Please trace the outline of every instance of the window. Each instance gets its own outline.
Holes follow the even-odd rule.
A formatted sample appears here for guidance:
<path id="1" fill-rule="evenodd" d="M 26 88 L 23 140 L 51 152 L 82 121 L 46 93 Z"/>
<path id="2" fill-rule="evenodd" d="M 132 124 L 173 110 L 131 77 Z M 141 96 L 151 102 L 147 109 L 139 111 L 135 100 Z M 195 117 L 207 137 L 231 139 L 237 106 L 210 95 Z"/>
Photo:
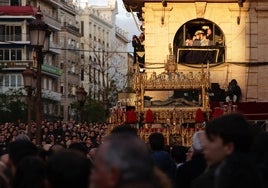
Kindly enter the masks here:
<path id="1" fill-rule="evenodd" d="M 71 70 L 71 73 L 75 73 L 75 65 L 76 64 L 72 63 L 71 68 L 70 72 Z"/>
<path id="2" fill-rule="evenodd" d="M 0 60 L 4 60 L 4 51 L 2 50 L 0 50 Z"/>
<path id="3" fill-rule="evenodd" d="M 13 37 L 15 37 L 15 41 L 21 41 L 22 40 L 22 36 L 21 35 L 22 31 L 20 26 L 15 26 L 14 29 L 15 34 L 14 32 L 15 36 Z"/>
<path id="4" fill-rule="evenodd" d="M 9 6 L 10 4 L 9 5 L 9 0 L 1 0 L 0 2 L 0 6 Z"/>
<path id="5" fill-rule="evenodd" d="M 1 42 L 5 41 L 5 34 L 4 29 L 5 31 L 5 26 L 4 25 L 0 25 L 0 40 Z"/>
<path id="6" fill-rule="evenodd" d="M 71 40 L 71 48 L 73 49 L 75 46 L 75 40 Z"/>
<path id="7" fill-rule="evenodd" d="M 11 60 L 16 60 L 16 50 L 11 50 Z"/>
<path id="8" fill-rule="evenodd" d="M 18 87 L 22 86 L 22 76 L 21 75 L 17 75 L 17 85 Z"/>
<path id="9" fill-rule="evenodd" d="M 10 5 L 13 6 L 21 6 L 22 4 L 21 5 L 21 0 L 10 0 Z"/>
<path id="10" fill-rule="evenodd" d="M 46 115 L 47 113 L 47 104 L 45 102 L 43 105 L 43 111 Z"/>
<path id="11" fill-rule="evenodd" d="M 0 25 L 0 41 L 21 41 L 22 39 L 22 31 L 21 26 L 15 26 L 11 25 L 13 26 L 5 25 Z"/>
<path id="12" fill-rule="evenodd" d="M 10 60 L 11 59 L 10 56 L 10 50 L 6 50 L 8 49 L 4 50 L 4 60 Z"/>
<path id="13" fill-rule="evenodd" d="M 10 81 L 10 85 L 11 87 L 15 87 L 16 85 L 16 75 L 11 75 L 10 78 L 11 78 Z"/>
<path id="14" fill-rule="evenodd" d="M 22 50 L 20 49 L 0 49 L 0 60 L 22 60 Z"/>
<path id="15" fill-rule="evenodd" d="M 61 94 L 64 94 L 64 86 L 60 86 L 60 90 Z"/>
<path id="16" fill-rule="evenodd" d="M 43 81 L 43 89 L 48 89 L 47 86 L 47 78 L 44 78 Z"/>
<path id="17" fill-rule="evenodd" d="M 50 114 L 53 114 L 53 105 L 52 104 L 48 104 L 48 108 L 47 106 L 48 110 L 49 115 Z"/>
<path id="18" fill-rule="evenodd" d="M 52 80 L 50 80 L 52 79 L 48 80 L 48 89 L 51 90 L 52 90 Z"/>
<path id="19" fill-rule="evenodd" d="M 4 78 L 3 75 L 0 75 L 0 87 L 3 87 L 3 82 Z"/>
<path id="20" fill-rule="evenodd" d="M 92 80 L 92 68 L 90 64 L 88 68 L 89 81 L 91 84 Z"/>
<path id="21" fill-rule="evenodd" d="M 12 87 L 17 88 L 22 86 L 22 75 L 14 74 L 10 74 L 12 75 L 7 75 L 1 76 L 0 80 L 1 86 L 2 88 L 2 86 L 7 87 Z"/>
<path id="22" fill-rule="evenodd" d="M 180 27 L 177 32 L 174 38 L 173 45 L 173 52 L 175 55 L 178 63 L 195 64 L 200 64 L 209 62 L 210 63 L 217 63 L 224 62 L 225 52 L 225 42 L 224 35 L 221 29 L 214 23 L 208 20 L 204 19 L 195 19 L 187 22 Z"/>
<path id="23" fill-rule="evenodd" d="M 9 87 L 9 75 L 5 75 L 4 80 L 4 86 Z"/>
<path id="24" fill-rule="evenodd" d="M 53 65 L 52 61 L 53 63 L 52 56 L 47 56 L 46 59 L 48 61 L 46 61 L 48 65 L 52 65 L 53 67 Z"/>
<path id="25" fill-rule="evenodd" d="M 84 21 L 81 21 L 81 35 L 84 36 Z"/>

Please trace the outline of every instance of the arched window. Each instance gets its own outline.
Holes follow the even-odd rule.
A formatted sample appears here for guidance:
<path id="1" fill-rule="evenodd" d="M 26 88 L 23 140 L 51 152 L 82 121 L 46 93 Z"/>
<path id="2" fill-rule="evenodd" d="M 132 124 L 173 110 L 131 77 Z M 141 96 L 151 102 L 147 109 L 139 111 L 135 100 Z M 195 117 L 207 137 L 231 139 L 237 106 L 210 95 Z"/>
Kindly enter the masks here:
<path id="1" fill-rule="evenodd" d="M 225 52 L 225 40 L 224 35 L 221 29 L 214 23 L 208 20 L 204 19 L 195 19 L 187 22 L 180 27 L 175 35 L 173 43 L 174 53 L 176 56 L 178 63 L 187 64 L 201 64 L 208 63 L 212 64 L 224 62 Z"/>

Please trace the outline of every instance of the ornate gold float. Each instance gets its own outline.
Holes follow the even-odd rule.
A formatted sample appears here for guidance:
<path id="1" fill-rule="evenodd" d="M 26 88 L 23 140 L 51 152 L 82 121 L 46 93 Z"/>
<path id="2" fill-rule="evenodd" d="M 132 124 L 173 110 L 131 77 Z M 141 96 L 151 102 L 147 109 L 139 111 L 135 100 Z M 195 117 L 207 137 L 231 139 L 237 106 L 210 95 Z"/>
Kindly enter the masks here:
<path id="1" fill-rule="evenodd" d="M 162 132 L 166 139 L 166 144 L 171 145 L 182 145 L 191 146 L 191 139 L 194 132 L 204 128 L 202 122 L 196 122 L 196 114 L 198 110 L 208 117 L 210 113 L 210 109 L 208 93 L 208 89 L 210 86 L 210 81 L 209 64 L 200 66 L 202 67 L 196 71 L 189 71 L 187 72 L 178 70 L 176 61 L 171 49 L 171 46 L 169 46 L 170 53 L 167 57 L 165 65 L 164 72 L 158 74 L 155 72 L 148 73 L 138 71 L 140 65 L 136 64 L 136 70 L 134 75 L 133 86 L 134 93 L 129 101 L 133 101 L 135 108 L 135 115 L 137 122 L 132 125 L 137 127 L 139 136 L 147 143 L 149 135 L 154 132 Z M 120 103 L 112 111 L 109 120 L 112 127 L 126 123 L 127 115 L 126 107 Z M 153 119 L 149 123 L 146 116 L 149 109 L 152 113 Z"/>
<path id="2" fill-rule="evenodd" d="M 153 132 L 162 132 L 167 139 L 167 144 L 178 143 L 184 145 L 190 145 L 192 136 L 195 131 L 202 129 L 202 125 L 195 122 L 196 111 L 199 109 L 209 117 L 210 110 L 208 92 L 208 88 L 210 87 L 209 64 L 200 66 L 202 67 L 197 71 L 183 72 L 178 70 L 174 55 L 172 53 L 171 47 L 169 46 L 170 53 L 165 64 L 165 71 L 159 74 L 153 72 L 150 74 L 139 72 L 139 65 L 137 65 L 136 71 L 134 77 L 134 90 L 136 94 L 135 106 L 137 113 L 137 117 L 144 119 L 143 123 L 145 123 L 143 127 L 139 131 L 140 136 L 146 141 L 148 140 L 148 136 Z M 149 109 L 153 112 L 154 120 L 152 123 L 147 123 L 145 115 Z M 194 126 L 188 126 L 188 124 L 194 124 Z"/>

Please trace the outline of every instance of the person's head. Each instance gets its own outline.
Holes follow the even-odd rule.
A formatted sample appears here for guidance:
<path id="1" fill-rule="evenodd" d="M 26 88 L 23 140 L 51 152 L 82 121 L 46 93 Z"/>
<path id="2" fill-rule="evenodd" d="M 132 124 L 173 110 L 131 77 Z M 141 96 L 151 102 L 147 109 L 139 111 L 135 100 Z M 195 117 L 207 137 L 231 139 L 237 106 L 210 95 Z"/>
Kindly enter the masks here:
<path id="1" fill-rule="evenodd" d="M 200 131 L 195 132 L 192 138 L 192 147 L 194 151 L 194 154 L 202 153 L 203 152 L 203 148 L 205 139 L 205 131 L 202 130 Z"/>
<path id="2" fill-rule="evenodd" d="M 28 156 L 23 159 L 22 159 L 17 168 L 14 180 L 14 188 L 30 188 L 28 187 L 35 188 L 45 188 L 46 174 L 45 164 L 43 160 L 40 158 L 36 156 Z"/>
<path id="3" fill-rule="evenodd" d="M 89 151 L 88 156 L 90 160 L 94 161 L 95 159 L 98 148 L 94 147 L 96 148 L 91 148 Z"/>
<path id="4" fill-rule="evenodd" d="M 111 134 L 125 133 L 132 134 L 137 136 L 137 129 L 127 124 L 123 125 L 116 126 L 113 130 L 112 128 Z"/>
<path id="5" fill-rule="evenodd" d="M 57 143 L 53 145 L 49 148 L 48 153 L 49 157 L 50 156 L 55 153 L 66 149 L 65 145 Z"/>
<path id="6" fill-rule="evenodd" d="M 11 188 L 12 186 L 12 176 L 11 172 L 9 168 L 4 162 L 0 161 L 0 187 L 3 188 Z"/>
<path id="7" fill-rule="evenodd" d="M 173 148 L 172 146 L 171 155 L 178 165 L 179 162 L 180 163 L 184 163 L 186 160 L 187 147 L 183 146 L 174 146 Z"/>
<path id="8" fill-rule="evenodd" d="M 255 158 L 256 163 L 261 164 L 268 164 L 268 147 L 267 149 L 268 141 L 268 132 L 261 132 L 255 136 L 254 141 L 252 148 L 252 152 Z M 267 175 L 268 177 L 268 174 Z"/>
<path id="9" fill-rule="evenodd" d="M 233 86 L 237 85 L 237 83 L 236 79 L 232 79 L 230 83 L 230 85 L 234 85 Z"/>
<path id="10" fill-rule="evenodd" d="M 195 32 L 195 36 L 197 40 L 200 40 L 202 35 L 204 32 L 201 30 L 199 30 Z"/>
<path id="11" fill-rule="evenodd" d="M 19 163 L 24 157 L 29 156 L 37 156 L 38 152 L 38 148 L 31 142 L 26 140 L 22 140 L 18 139 L 10 143 L 8 149 L 9 158 L 12 165 L 16 168 Z"/>
<path id="12" fill-rule="evenodd" d="M 204 40 L 205 38 L 206 40 L 206 34 L 205 33 L 201 33 L 200 36 L 200 38 Z"/>
<path id="13" fill-rule="evenodd" d="M 222 162 L 226 157 L 234 152 L 240 152 L 244 153 L 248 152 L 252 144 L 253 136 L 250 125 L 244 117 L 243 115 L 236 113 L 224 115 L 214 119 L 208 123 L 205 130 L 207 139 L 204 145 L 204 154 L 208 164 L 216 164 Z"/>
<path id="14" fill-rule="evenodd" d="M 72 188 L 76 187 L 83 188 L 88 188 L 89 186 L 89 180 L 91 168 L 89 160 L 83 155 L 81 153 L 72 151 L 73 150 L 62 150 L 55 153 L 48 159 L 47 164 L 47 169 L 48 181 L 50 185 L 51 188 L 57 188 L 61 187 L 68 188 Z"/>
<path id="15" fill-rule="evenodd" d="M 18 134 L 15 138 L 15 140 L 19 140 L 30 141 L 30 139 L 28 135 L 24 134 Z"/>
<path id="16" fill-rule="evenodd" d="M 87 151 L 88 153 L 86 146 L 80 142 L 75 142 L 77 143 L 72 143 L 70 144 L 68 149 L 74 151 L 78 152 L 85 156 L 87 156 Z"/>
<path id="17" fill-rule="evenodd" d="M 192 146 L 188 148 L 186 154 L 186 161 L 187 161 L 191 160 L 192 156 L 193 156 L 194 150 Z"/>
<path id="18" fill-rule="evenodd" d="M 171 181 L 169 177 L 161 170 L 157 167 L 155 167 L 154 170 L 154 187 L 159 188 L 172 188 L 173 186 Z"/>
<path id="19" fill-rule="evenodd" d="M 212 31 L 209 27 L 207 30 L 207 35 L 213 34 L 212 33 Z"/>
<path id="20" fill-rule="evenodd" d="M 155 132 L 157 133 L 152 133 L 149 137 L 149 143 L 152 150 L 153 151 L 164 150 L 164 141 L 165 139 L 162 133 L 159 133 Z"/>
<path id="21" fill-rule="evenodd" d="M 111 134 L 105 138 L 104 142 L 102 143 L 97 151 L 94 163 L 94 166 L 91 177 L 91 181 L 94 188 L 111 188 L 120 187 L 131 184 L 146 183 L 151 182 L 153 177 L 153 162 L 147 147 L 143 141 L 142 141 L 136 136 L 129 134 Z"/>

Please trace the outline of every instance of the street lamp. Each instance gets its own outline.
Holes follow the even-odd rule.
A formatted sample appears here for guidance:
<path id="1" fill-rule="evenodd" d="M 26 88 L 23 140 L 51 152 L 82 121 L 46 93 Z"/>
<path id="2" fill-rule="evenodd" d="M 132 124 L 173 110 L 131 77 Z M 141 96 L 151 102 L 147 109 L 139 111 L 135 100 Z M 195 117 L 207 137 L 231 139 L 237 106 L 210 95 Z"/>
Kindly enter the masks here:
<path id="1" fill-rule="evenodd" d="M 43 55 L 42 48 L 44 47 L 46 36 L 46 34 L 48 30 L 48 25 L 40 18 L 42 18 L 42 14 L 40 8 L 38 6 L 38 10 L 35 16 L 37 18 L 29 24 L 30 38 L 30 42 L 33 47 L 34 47 L 36 53 L 37 59 L 37 80 L 36 101 L 36 107 L 37 105 L 36 113 L 37 133 L 36 132 L 37 144 L 41 146 L 41 120 L 42 108 L 41 99 L 42 93 L 41 88 L 42 90 L 41 83 L 41 73 L 42 75 L 41 69 L 43 62 Z"/>
<path id="2" fill-rule="evenodd" d="M 83 107 L 86 100 L 87 93 L 84 89 L 83 87 L 80 87 L 76 89 L 76 94 L 77 100 L 79 104 L 80 112 L 80 120 L 82 123 L 83 119 Z"/>
<path id="3" fill-rule="evenodd" d="M 24 86 L 27 92 L 27 102 L 28 114 L 27 118 L 28 122 L 27 133 L 30 138 L 31 138 L 31 116 L 32 104 L 31 102 L 32 92 L 36 87 L 36 75 L 34 71 L 29 68 L 31 67 L 27 66 L 25 70 L 22 73 L 24 81 Z"/>

